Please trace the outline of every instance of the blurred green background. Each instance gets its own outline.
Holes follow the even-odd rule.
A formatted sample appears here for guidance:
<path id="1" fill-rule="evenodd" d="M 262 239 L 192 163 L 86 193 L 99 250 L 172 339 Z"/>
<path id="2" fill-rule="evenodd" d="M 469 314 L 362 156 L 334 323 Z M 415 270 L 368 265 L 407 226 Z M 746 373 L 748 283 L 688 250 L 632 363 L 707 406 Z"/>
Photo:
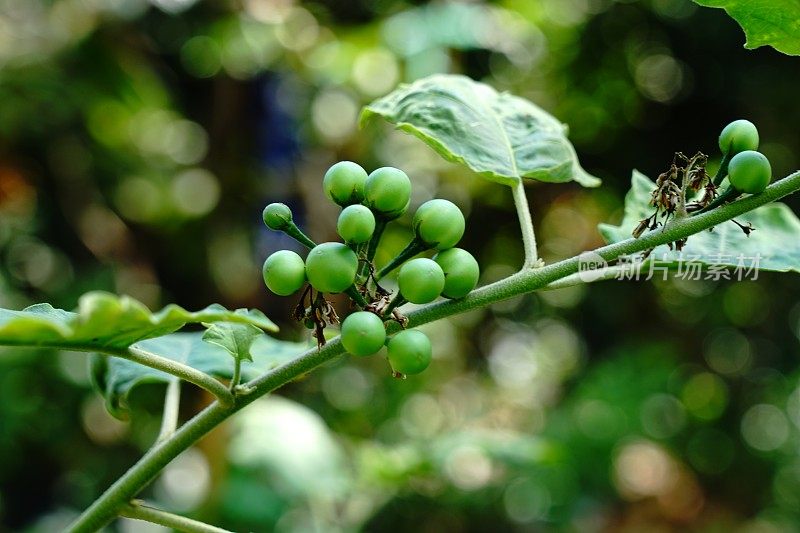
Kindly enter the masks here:
<path id="1" fill-rule="evenodd" d="M 268 201 L 285 201 L 313 239 L 334 240 L 336 208 L 324 199 L 319 183 L 327 166 L 343 158 L 358 161 L 369 170 L 388 164 L 405 169 L 415 186 L 412 207 L 434 196 L 451 199 L 469 216 L 462 246 L 477 255 L 485 283 L 510 274 L 521 264 L 522 250 L 510 192 L 441 159 L 419 141 L 377 124 L 358 131 L 359 107 L 400 84 L 435 72 L 458 72 L 529 98 L 566 122 L 585 169 L 605 180 L 600 189 L 538 184 L 527 189 L 544 257 L 550 262 L 601 244 L 596 223 L 617 221 L 633 167 L 655 178 L 677 151 L 716 153 L 717 132 L 732 118 L 755 121 L 777 177 L 798 168 L 800 60 L 766 49 L 745 51 L 741 29 L 723 11 L 700 8 L 687 0 L 515 0 L 465 3 L 347 0 L 149 0 L 0 0 L 0 307 L 19 308 L 42 300 L 70 310 L 84 290 L 101 289 L 132 295 L 154 308 L 173 301 L 192 309 L 212 303 L 260 308 L 283 326 L 281 338 L 299 339 L 308 334 L 287 318 L 295 301 L 266 293 L 259 266 L 270 251 L 295 245 L 263 227 L 259 212 Z M 341 359 L 251 407 L 178 458 L 142 496 L 158 505 L 238 531 L 790 531 L 800 529 L 800 403 L 798 341 L 800 283 L 794 275 L 761 273 L 755 282 L 608 282 L 521 297 L 425 327 L 434 340 L 435 361 L 426 373 L 401 382 L 392 378 L 384 358 Z M 144 386 L 133 395 L 130 421 L 112 419 L 90 387 L 84 355 L 4 348 L 0 356 L 0 531 L 59 531 L 141 455 L 158 433 L 163 386 Z M 384 261 L 409 239 L 408 216 L 388 233 L 379 259 Z M 181 410 L 186 418 L 210 400 L 187 384 Z M 141 523 L 118 521 L 109 531 L 160 531 Z"/>

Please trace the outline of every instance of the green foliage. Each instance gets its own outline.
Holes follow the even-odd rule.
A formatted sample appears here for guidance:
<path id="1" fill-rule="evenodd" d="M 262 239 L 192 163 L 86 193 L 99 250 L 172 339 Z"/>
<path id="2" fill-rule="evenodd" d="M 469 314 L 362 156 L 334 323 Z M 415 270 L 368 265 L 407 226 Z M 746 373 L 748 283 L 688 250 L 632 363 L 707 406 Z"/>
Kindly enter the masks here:
<path id="1" fill-rule="evenodd" d="M 241 361 L 252 361 L 251 348 L 254 342 L 264 334 L 260 329 L 248 324 L 224 323 L 216 323 L 210 325 L 203 335 L 202 340 L 208 343 L 219 346 L 226 350 L 235 359 Z"/>
<path id="2" fill-rule="evenodd" d="M 759 270 L 786 272 L 786 271 L 800 272 L 800 242 L 796 239 L 800 232 L 800 221 L 790 208 L 778 202 L 760 207 L 736 219 L 742 224 L 751 223 L 755 230 L 748 237 L 733 222 L 727 222 L 707 231 L 691 236 L 683 249 L 684 259 L 707 264 L 749 267 L 757 256 Z M 652 193 L 656 186 L 654 182 L 639 172 L 633 171 L 631 190 L 626 194 L 624 217 L 620 225 L 600 224 L 599 229 L 606 242 L 614 243 L 629 239 L 634 228 L 642 218 L 649 216 L 653 210 L 649 203 Z M 677 261 L 680 252 L 669 250 L 665 244 L 653 250 L 653 256 L 661 261 L 665 253 L 668 262 Z M 744 266 L 739 263 L 739 257 L 744 258 Z"/>
<path id="3" fill-rule="evenodd" d="M 487 179 L 510 185 L 525 177 L 546 182 L 566 182 L 574 180 L 584 186 L 598 186 L 600 181 L 583 170 L 579 163 L 574 149 L 566 136 L 567 128 L 552 116 L 529 101 L 507 93 L 499 93 L 489 86 L 459 75 L 433 75 L 410 84 L 406 84 L 366 106 L 361 114 L 361 124 L 366 123 L 372 116 L 380 116 L 402 130 L 420 138 L 447 160 L 462 163 Z"/>
<path id="4" fill-rule="evenodd" d="M 276 331 L 278 327 L 260 311 L 241 309 L 230 311 L 216 303 L 200 311 L 190 312 L 176 305 L 170 305 L 153 314 L 140 302 L 127 296 L 118 296 L 103 292 L 90 292 L 80 298 L 76 313 L 54 308 L 48 304 L 37 304 L 20 311 L 0 309 L 0 344 L 11 345 L 46 346 L 85 349 L 123 349 L 138 341 L 172 333 L 189 323 L 232 322 L 251 325 L 266 331 Z"/>
<path id="5" fill-rule="evenodd" d="M 244 380 L 251 380 L 261 373 L 291 359 L 307 348 L 307 344 L 282 341 L 263 334 L 255 335 L 251 325 L 225 324 L 222 329 L 215 327 L 206 332 L 175 333 L 139 342 L 133 345 L 139 349 L 182 363 L 216 377 L 227 379 L 232 377 L 234 367 L 231 362 L 232 349 L 240 353 L 247 353 L 247 357 L 241 357 L 251 362 L 242 366 L 242 376 Z M 175 378 L 169 374 L 125 359 L 94 354 L 92 358 L 92 379 L 95 389 L 104 397 L 108 411 L 118 417 L 124 417 L 129 394 L 141 383 L 166 383 Z M 239 333 L 235 345 L 229 329 L 247 329 Z"/>
<path id="6" fill-rule="evenodd" d="M 800 55 L 800 8 L 800 4 L 795 0 L 694 0 L 697 4 L 708 7 L 722 8 L 733 18 L 737 21 L 745 32 L 747 40 L 744 47 L 752 49 L 767 45 L 772 47 L 779 51 L 789 55 Z"/>

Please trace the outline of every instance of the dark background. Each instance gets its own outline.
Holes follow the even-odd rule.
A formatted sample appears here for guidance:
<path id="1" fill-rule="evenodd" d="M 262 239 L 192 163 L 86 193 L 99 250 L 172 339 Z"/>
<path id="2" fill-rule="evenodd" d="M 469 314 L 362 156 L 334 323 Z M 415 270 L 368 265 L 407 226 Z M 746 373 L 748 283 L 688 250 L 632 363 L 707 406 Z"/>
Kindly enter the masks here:
<path id="1" fill-rule="evenodd" d="M 510 192 L 441 160 L 418 140 L 378 125 L 357 129 L 359 107 L 403 82 L 437 72 L 458 72 L 529 98 L 569 125 L 583 167 L 605 181 L 600 189 L 534 183 L 528 191 L 542 253 L 549 262 L 600 245 L 597 222 L 618 222 L 632 168 L 655 178 L 676 152 L 703 151 L 716 160 L 719 129 L 737 117 L 756 122 L 776 177 L 798 168 L 798 60 L 767 48 L 745 51 L 743 31 L 723 12 L 681 0 L 628 2 L 569 0 L 452 3 L 151 0 L 101 3 L 35 0 L 0 3 L 0 305 L 14 310 L 42 300 L 70 310 L 84 291 L 100 289 L 131 295 L 155 309 L 172 301 L 193 309 L 213 303 L 260 308 L 283 326 L 281 338 L 300 339 L 307 333 L 287 318 L 294 301 L 269 295 L 260 279 L 260 263 L 273 250 L 295 246 L 262 226 L 259 213 L 270 200 L 286 202 L 313 239 L 334 240 L 336 209 L 323 198 L 319 183 L 328 165 L 347 158 L 370 169 L 389 164 L 406 170 L 415 185 L 414 205 L 434 196 L 452 199 L 468 214 L 463 247 L 477 255 L 485 283 L 510 274 L 521 263 L 522 249 Z M 704 530 L 787 531 L 800 524 L 800 393 L 797 370 L 800 283 L 793 274 L 761 273 L 756 282 L 609 282 L 522 297 L 423 328 L 434 338 L 435 362 L 422 376 L 402 381 L 392 380 L 384 359 L 339 360 L 242 413 L 177 460 L 144 496 L 157 504 L 239 531 L 373 530 L 475 531 L 496 530 Z M 0 356 L 0 530 L 57 531 L 92 501 L 147 448 L 158 431 L 162 386 L 143 386 L 134 395 L 130 422 L 113 420 L 89 385 L 84 356 L 5 348 Z M 407 216 L 388 234 L 378 259 L 385 261 L 409 239 Z M 186 384 L 181 407 L 186 418 L 209 400 Z M 118 521 L 115 531 L 145 531 L 133 522 Z"/>

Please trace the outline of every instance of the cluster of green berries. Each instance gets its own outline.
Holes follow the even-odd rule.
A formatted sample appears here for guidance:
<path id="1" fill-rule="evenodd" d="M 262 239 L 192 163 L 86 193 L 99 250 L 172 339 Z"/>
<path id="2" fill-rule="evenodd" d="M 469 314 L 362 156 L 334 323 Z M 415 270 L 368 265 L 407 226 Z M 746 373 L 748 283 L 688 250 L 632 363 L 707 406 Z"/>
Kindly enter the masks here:
<path id="1" fill-rule="evenodd" d="M 389 361 L 395 374 L 415 374 L 424 370 L 431 361 L 431 343 L 425 334 L 416 330 L 404 330 L 387 339 L 386 322 L 395 319 L 405 326 L 405 319 L 397 309 L 405 303 L 425 304 L 441 296 L 453 299 L 463 298 L 476 287 L 480 274 L 478 263 L 468 251 L 455 247 L 465 231 L 465 217 L 456 205 L 444 199 L 433 199 L 421 205 L 414 214 L 412 222 L 414 237 L 405 249 L 378 271 L 373 262 L 381 236 L 387 223 L 402 216 L 409 208 L 412 188 L 410 179 L 403 171 L 392 167 L 382 167 L 369 174 L 357 163 L 343 161 L 333 165 L 325 174 L 322 185 L 325 195 L 342 209 L 337 221 L 337 232 L 344 242 L 313 243 L 293 222 L 291 210 L 285 204 L 273 203 L 264 208 L 263 219 L 268 228 L 287 233 L 310 249 L 305 261 L 295 252 L 283 249 L 266 258 L 263 269 L 264 281 L 273 293 L 283 296 L 294 294 L 307 284 L 296 317 L 316 329 L 315 334 L 319 343 L 324 343 L 321 329 L 339 319 L 320 295 L 324 293 L 346 293 L 358 309 L 341 323 L 341 342 L 349 353 L 360 356 L 372 355 L 386 345 Z M 381 279 L 398 267 L 398 293 L 392 300 L 389 293 L 379 285 Z M 307 306 L 302 303 L 309 291 L 318 293 Z M 434 258 L 414 257 L 428 250 L 436 250 Z"/>
<path id="2" fill-rule="evenodd" d="M 719 138 L 719 146 L 723 156 L 722 168 L 718 175 L 724 176 L 726 170 L 731 187 L 740 193 L 756 194 L 762 192 L 771 181 L 772 172 L 769 160 L 761 153 L 757 151 L 759 144 L 759 134 L 755 125 L 749 121 L 741 119 L 732 122 L 723 129 Z"/>

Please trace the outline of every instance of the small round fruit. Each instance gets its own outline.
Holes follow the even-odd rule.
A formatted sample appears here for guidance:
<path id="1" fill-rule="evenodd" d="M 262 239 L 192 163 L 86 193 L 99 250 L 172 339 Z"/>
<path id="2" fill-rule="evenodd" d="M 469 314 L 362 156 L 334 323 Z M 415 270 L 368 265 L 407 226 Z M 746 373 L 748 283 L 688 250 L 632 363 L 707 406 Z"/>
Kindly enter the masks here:
<path id="1" fill-rule="evenodd" d="M 417 330 L 405 330 L 397 334 L 390 339 L 387 346 L 388 358 L 391 366 L 394 371 L 402 374 L 417 374 L 423 371 L 429 366 L 432 356 L 432 349 L 430 340 L 425 334 Z"/>
<path id="2" fill-rule="evenodd" d="M 733 155 L 748 150 L 757 150 L 759 143 L 759 135 L 756 126 L 748 120 L 740 119 L 729 123 L 722 131 L 719 138 L 719 146 L 723 154 L 728 154 Z"/>
<path id="3" fill-rule="evenodd" d="M 306 274 L 309 282 L 316 291 L 328 293 L 339 293 L 348 289 L 355 281 L 358 265 L 358 260 L 354 251 L 344 244 L 333 242 L 326 242 L 318 245 L 311 250 L 306 259 Z"/>
<path id="4" fill-rule="evenodd" d="M 349 161 L 341 161 L 330 167 L 323 178 L 323 189 L 327 197 L 340 206 L 344 206 L 360 203 L 364 197 L 364 187 L 368 176 L 365 170 L 359 164 Z"/>
<path id="5" fill-rule="evenodd" d="M 358 311 L 348 316 L 341 325 L 341 342 L 347 352 L 353 355 L 362 356 L 369 356 L 379 351 L 384 345 L 386 338 L 386 331 L 382 320 L 376 314 L 366 311 Z"/>
<path id="6" fill-rule="evenodd" d="M 337 230 L 340 236 L 348 243 L 354 243 L 359 244 L 369 241 L 375 229 L 376 223 L 374 215 L 367 206 L 359 205 L 350 205 L 342 210 L 337 222 Z"/>
<path id="7" fill-rule="evenodd" d="M 263 264 L 263 276 L 266 286 L 274 293 L 281 296 L 288 296 L 298 291 L 303 285 L 306 280 L 305 266 L 302 258 L 295 252 L 288 250 L 280 250 L 270 255 Z"/>
<path id="8" fill-rule="evenodd" d="M 758 152 L 750 150 L 746 150 L 737 154 L 731 159 L 728 170 L 729 178 L 731 185 L 740 192 L 755 194 L 762 192 L 770 182 L 772 173 L 769 161 L 764 155 Z"/>
<path id="9" fill-rule="evenodd" d="M 448 298 L 456 299 L 464 297 L 477 286 L 480 273 L 479 265 L 473 256 L 467 251 L 460 248 L 451 248 L 438 253 L 433 259 L 442 269 L 445 276 L 445 284 L 441 294 Z"/>
<path id="10" fill-rule="evenodd" d="M 375 170 L 367 178 L 364 189 L 365 204 L 376 213 L 388 219 L 393 219 L 402 215 L 407 209 L 410 202 L 411 188 L 411 182 L 407 175 L 401 170 L 391 167 L 383 167 Z"/>
<path id="11" fill-rule="evenodd" d="M 412 225 L 416 235 L 426 245 L 440 249 L 452 248 L 462 238 L 465 228 L 465 219 L 460 209 L 452 202 L 442 199 L 433 199 L 422 204 L 417 210 L 414 216 Z"/>
<path id="12" fill-rule="evenodd" d="M 398 277 L 398 285 L 401 295 L 411 303 L 422 304 L 433 301 L 441 294 L 445 284 L 445 276 L 443 270 L 435 261 L 425 258 L 417 258 L 406 262 L 400 269 Z"/>
<path id="13" fill-rule="evenodd" d="M 287 228 L 292 223 L 292 213 L 290 208 L 286 205 L 282 203 L 271 203 L 265 207 L 262 215 L 265 225 L 269 228 L 277 231 L 281 231 Z"/>

